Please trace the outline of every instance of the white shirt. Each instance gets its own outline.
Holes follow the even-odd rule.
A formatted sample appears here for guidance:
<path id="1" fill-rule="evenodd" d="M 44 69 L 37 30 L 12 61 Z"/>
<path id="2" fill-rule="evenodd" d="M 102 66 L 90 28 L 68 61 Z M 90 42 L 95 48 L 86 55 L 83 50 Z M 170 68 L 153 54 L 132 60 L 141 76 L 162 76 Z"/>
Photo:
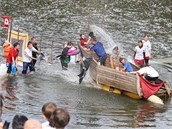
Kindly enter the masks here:
<path id="1" fill-rule="evenodd" d="M 136 56 L 135 54 L 135 59 L 141 60 L 144 59 L 144 54 L 143 56 L 144 48 L 145 47 L 139 48 L 141 47 L 137 46 L 135 48 Z"/>
<path id="2" fill-rule="evenodd" d="M 32 49 L 26 48 L 24 51 L 24 53 L 23 62 L 25 62 L 29 63 L 33 60 L 29 57 L 32 57 L 32 51 L 38 52 L 37 51 L 33 46 Z"/>
<path id="3" fill-rule="evenodd" d="M 145 41 L 146 40 L 141 41 L 143 42 L 143 46 L 145 50 L 145 56 L 148 57 L 150 56 L 151 48 L 151 44 L 149 40 Z"/>
<path id="4" fill-rule="evenodd" d="M 157 71 L 152 67 L 151 66 L 147 66 L 147 67 L 142 68 L 139 70 L 137 72 L 142 75 L 143 74 L 147 74 L 147 76 L 152 77 L 159 77 L 159 75 Z"/>
<path id="5" fill-rule="evenodd" d="M 57 129 L 50 126 L 48 121 L 43 123 L 42 124 L 42 129 Z M 68 128 L 63 128 L 66 129 Z"/>
<path id="6" fill-rule="evenodd" d="M 56 129 L 50 126 L 48 121 L 43 123 L 42 124 L 42 129 Z"/>

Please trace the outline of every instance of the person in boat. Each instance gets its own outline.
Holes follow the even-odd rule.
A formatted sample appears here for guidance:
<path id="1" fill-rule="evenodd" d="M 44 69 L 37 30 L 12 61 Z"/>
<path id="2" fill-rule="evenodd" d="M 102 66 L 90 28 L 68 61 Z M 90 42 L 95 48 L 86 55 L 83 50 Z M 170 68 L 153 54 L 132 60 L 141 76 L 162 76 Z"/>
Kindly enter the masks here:
<path id="1" fill-rule="evenodd" d="M 145 60 L 144 58 L 145 62 L 145 65 L 148 65 L 149 64 L 149 60 L 151 57 L 151 44 L 149 40 L 149 38 L 147 34 L 144 35 L 144 40 L 141 42 L 143 42 L 143 46 L 145 51 Z"/>
<path id="2" fill-rule="evenodd" d="M 119 57 L 120 53 L 119 48 L 117 46 L 113 48 L 112 53 L 110 56 L 111 69 L 112 68 L 118 70 L 119 66 L 119 62 L 117 61 L 119 61 Z"/>
<path id="3" fill-rule="evenodd" d="M 97 42 L 96 38 L 94 36 L 91 40 L 92 45 L 93 45 L 90 49 L 90 51 L 94 51 L 99 58 L 100 65 L 105 65 L 105 63 L 107 56 L 105 49 L 102 43 L 101 42 Z"/>
<path id="4" fill-rule="evenodd" d="M 130 63 L 124 58 L 120 57 L 119 60 L 120 64 L 121 62 L 124 68 L 121 70 L 124 72 L 133 72 L 134 71 Z"/>
<path id="5" fill-rule="evenodd" d="M 7 59 L 7 57 L 10 51 L 11 47 L 11 45 L 8 41 L 7 39 L 3 45 L 4 55 Z"/>
<path id="6" fill-rule="evenodd" d="M 80 34 L 80 45 L 85 48 L 86 46 L 87 48 L 87 46 L 90 41 L 90 36 L 89 38 L 85 38 L 85 35 L 84 34 Z"/>
<path id="7" fill-rule="evenodd" d="M 68 68 L 68 64 L 70 61 L 70 55 L 68 55 L 68 52 L 73 46 L 72 42 L 68 42 L 67 45 L 63 50 L 60 56 L 61 63 L 62 67 L 63 70 L 67 70 Z"/>
<path id="8" fill-rule="evenodd" d="M 145 51 L 143 45 L 143 44 L 141 40 L 140 41 L 139 39 L 138 44 L 135 48 L 134 57 L 134 61 L 137 66 L 142 67 L 144 64 Z"/>
<path id="9" fill-rule="evenodd" d="M 38 45 L 37 47 L 36 37 L 32 37 L 31 40 L 33 46 L 38 52 Z M 38 53 L 34 51 L 32 53 L 32 57 L 37 58 L 37 55 Z M 35 65 L 37 61 L 38 60 L 32 60 L 33 64 L 34 67 Z"/>
<path id="10" fill-rule="evenodd" d="M 147 65 L 147 66 L 140 68 L 141 69 L 136 72 L 138 73 L 143 76 L 144 76 L 145 79 L 150 82 L 155 82 L 159 77 L 159 73 L 151 66 Z"/>
<path id="11" fill-rule="evenodd" d="M 40 54 L 43 53 L 39 51 L 34 48 L 31 41 L 29 41 L 27 45 L 27 47 L 24 51 L 23 64 L 23 69 L 22 73 L 25 74 L 27 74 L 28 66 L 30 70 L 30 72 L 34 72 L 35 71 L 34 66 L 32 60 L 37 60 L 37 58 L 33 57 L 32 54 L 33 51 Z"/>
<path id="12" fill-rule="evenodd" d="M 14 42 L 13 48 L 11 48 L 8 55 L 6 59 L 7 71 L 7 75 L 10 75 L 12 72 L 12 67 L 15 68 L 16 68 L 17 62 L 17 58 L 19 53 L 20 45 L 17 41 L 15 44 Z"/>

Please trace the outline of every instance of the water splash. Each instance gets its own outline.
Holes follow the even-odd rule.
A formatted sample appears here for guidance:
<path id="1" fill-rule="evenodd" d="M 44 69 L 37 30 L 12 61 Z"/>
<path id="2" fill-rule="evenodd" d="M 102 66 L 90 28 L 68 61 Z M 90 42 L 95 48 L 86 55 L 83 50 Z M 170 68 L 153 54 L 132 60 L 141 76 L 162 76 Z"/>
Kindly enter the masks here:
<path id="1" fill-rule="evenodd" d="M 93 30 L 95 37 L 96 35 L 97 40 L 102 42 L 103 43 L 105 48 L 107 52 L 107 53 L 111 53 L 113 48 L 117 46 L 119 47 L 121 54 L 123 54 L 123 49 L 121 45 L 115 42 L 114 41 L 109 35 L 107 32 L 106 32 L 101 28 L 95 25 L 91 25 L 90 28 L 92 32 Z"/>

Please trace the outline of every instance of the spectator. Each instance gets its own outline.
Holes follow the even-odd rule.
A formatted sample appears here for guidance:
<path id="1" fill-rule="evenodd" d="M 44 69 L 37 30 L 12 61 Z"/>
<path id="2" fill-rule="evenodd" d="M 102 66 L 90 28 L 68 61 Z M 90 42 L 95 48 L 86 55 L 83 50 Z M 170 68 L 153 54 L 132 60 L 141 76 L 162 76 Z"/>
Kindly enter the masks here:
<path id="1" fill-rule="evenodd" d="M 45 104 L 44 104 L 42 108 L 42 113 L 45 120 L 47 120 L 47 122 L 45 122 L 42 124 L 42 128 L 45 129 L 51 128 L 49 125 L 50 118 L 52 114 L 55 110 L 57 107 L 55 103 L 50 102 Z"/>
<path id="2" fill-rule="evenodd" d="M 42 129 L 41 123 L 39 121 L 32 119 L 28 120 L 27 120 L 24 125 L 24 129 Z"/>
<path id="3" fill-rule="evenodd" d="M 70 116 L 68 112 L 66 110 L 59 108 L 57 108 L 53 113 L 50 119 L 50 126 L 54 128 L 50 128 L 53 129 L 65 129 L 65 128 L 68 124 L 70 120 Z"/>
<path id="4" fill-rule="evenodd" d="M 29 119 L 25 116 L 23 115 L 15 115 L 12 122 L 12 129 L 23 129 L 24 127 L 25 122 Z"/>

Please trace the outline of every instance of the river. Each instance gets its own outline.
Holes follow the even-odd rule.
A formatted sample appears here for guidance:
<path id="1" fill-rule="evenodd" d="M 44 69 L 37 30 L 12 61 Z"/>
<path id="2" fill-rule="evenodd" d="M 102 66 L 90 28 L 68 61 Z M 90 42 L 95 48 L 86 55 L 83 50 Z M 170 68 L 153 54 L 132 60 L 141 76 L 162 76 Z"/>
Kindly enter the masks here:
<path id="1" fill-rule="evenodd" d="M 67 41 L 78 42 L 80 33 L 88 34 L 88 14 L 90 14 L 90 24 L 101 28 L 110 36 L 113 41 L 112 46 L 119 45 L 123 51 L 123 52 L 132 57 L 134 48 L 136 46 L 138 39 L 142 39 L 145 32 L 149 35 L 153 50 L 153 58 L 150 63 L 157 69 L 161 77 L 169 81 L 171 88 L 172 86 L 171 72 L 172 62 L 172 30 L 171 32 L 172 24 L 172 0 L 116 0 L 57 0 L 49 0 L 45 1 L 41 0 L 3 0 L 5 1 L 0 0 L 0 15 L 10 15 L 13 20 L 13 26 L 14 30 L 18 29 L 22 32 L 29 32 L 30 36 L 36 36 L 39 44 L 40 34 L 44 34 L 43 43 L 48 47 L 43 49 L 46 53 L 50 53 L 49 45 L 53 39 L 57 47 L 61 43 L 66 43 Z M 41 114 L 41 108 L 43 104 L 49 101 L 55 102 L 60 107 L 65 108 L 70 111 L 71 120 L 67 128 L 74 129 L 109 129 L 118 128 L 122 129 L 127 128 L 166 129 L 172 128 L 172 105 L 171 98 L 169 99 L 164 98 L 165 102 L 164 106 L 156 105 L 146 101 L 141 101 L 130 99 L 125 96 L 117 95 L 103 91 L 103 90 L 93 87 L 92 81 L 88 75 L 81 85 L 78 84 L 78 79 L 77 74 L 79 73 L 78 64 L 70 64 L 68 71 L 62 71 L 59 60 L 54 59 L 53 64 L 43 62 L 36 64 L 37 72 L 33 75 L 25 77 L 21 75 L 15 78 L 4 78 L 0 80 L 2 94 L 5 96 L 5 100 L 8 102 L 3 109 L 2 119 L 10 121 L 16 113 L 24 114 L 30 118 L 34 118 L 39 120 L 42 122 L 44 121 Z M 4 37 L 7 32 L 0 27 L 0 37 Z M 57 54 L 57 51 L 52 54 Z"/>

